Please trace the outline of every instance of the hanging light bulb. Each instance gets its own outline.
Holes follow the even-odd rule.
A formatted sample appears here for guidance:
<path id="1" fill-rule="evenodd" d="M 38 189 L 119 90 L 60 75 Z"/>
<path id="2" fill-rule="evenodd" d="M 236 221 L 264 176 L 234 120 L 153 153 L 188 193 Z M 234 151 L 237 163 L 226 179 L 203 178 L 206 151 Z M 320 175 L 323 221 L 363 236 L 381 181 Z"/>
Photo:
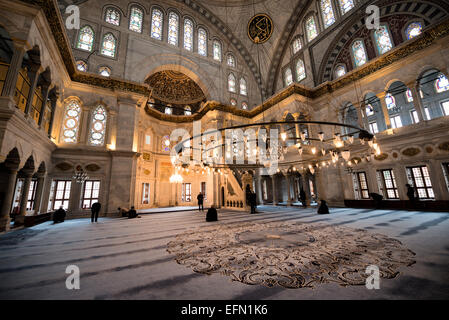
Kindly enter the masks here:
<path id="1" fill-rule="evenodd" d="M 282 132 L 281 135 L 281 139 L 285 142 L 287 138 L 287 133 L 286 132 Z"/>
<path id="2" fill-rule="evenodd" d="M 301 136 L 301 140 L 304 141 L 306 140 L 306 134 L 307 133 L 303 132 L 299 135 Z"/>
<path id="3" fill-rule="evenodd" d="M 301 148 L 301 143 L 297 143 L 296 146 L 298 149 Z"/>
<path id="4" fill-rule="evenodd" d="M 326 150 L 325 149 L 321 149 L 321 152 L 323 156 L 326 154 Z"/>
<path id="5" fill-rule="evenodd" d="M 351 152 L 350 154 L 350 151 L 346 150 L 342 152 L 342 157 L 347 161 L 349 160 Z"/>
<path id="6" fill-rule="evenodd" d="M 303 154 L 303 150 L 301 147 L 299 150 L 298 148 L 299 155 L 302 155 Z"/>
<path id="7" fill-rule="evenodd" d="M 318 135 L 319 140 L 322 142 L 323 142 L 324 138 L 324 133 L 322 132 L 321 131 Z"/>
<path id="8" fill-rule="evenodd" d="M 368 142 L 369 147 L 373 148 L 374 142 L 371 140 L 369 141 Z"/>
<path id="9" fill-rule="evenodd" d="M 349 143 L 352 144 L 354 143 L 354 136 L 350 135 L 348 139 Z"/>
<path id="10" fill-rule="evenodd" d="M 315 155 L 317 150 L 316 149 L 314 146 L 311 150 L 312 154 L 314 154 Z"/>

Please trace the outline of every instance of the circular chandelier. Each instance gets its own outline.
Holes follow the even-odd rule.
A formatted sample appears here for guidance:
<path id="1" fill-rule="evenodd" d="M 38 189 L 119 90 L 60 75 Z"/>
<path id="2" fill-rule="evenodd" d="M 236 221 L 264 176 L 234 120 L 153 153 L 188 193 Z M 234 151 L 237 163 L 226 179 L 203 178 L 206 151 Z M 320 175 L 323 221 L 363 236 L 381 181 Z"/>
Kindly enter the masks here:
<path id="1" fill-rule="evenodd" d="M 207 131 L 179 142 L 172 148 L 171 159 L 172 163 L 176 169 L 186 172 L 192 171 L 205 173 L 210 171 L 224 173 L 231 172 L 225 168 L 269 168 L 285 160 L 285 155 L 290 152 L 298 152 L 298 158 L 290 161 L 291 164 L 302 164 L 304 168 L 313 173 L 316 168 L 339 164 L 342 158 L 344 165 L 351 167 L 366 159 L 368 162 L 372 155 L 380 155 L 381 151 L 374 135 L 363 129 L 352 125 L 334 122 L 312 121 L 276 121 L 239 125 Z M 363 156 L 351 158 L 351 149 L 357 146 L 362 150 L 357 150 L 357 154 Z M 320 128 L 312 131 L 312 135 L 304 126 Z M 322 130 L 324 126 L 334 130 Z M 271 131 L 268 137 L 267 130 Z M 346 133 L 342 134 L 344 128 Z M 253 128 L 258 128 L 257 132 Z M 247 129 L 244 133 L 242 129 Z"/>

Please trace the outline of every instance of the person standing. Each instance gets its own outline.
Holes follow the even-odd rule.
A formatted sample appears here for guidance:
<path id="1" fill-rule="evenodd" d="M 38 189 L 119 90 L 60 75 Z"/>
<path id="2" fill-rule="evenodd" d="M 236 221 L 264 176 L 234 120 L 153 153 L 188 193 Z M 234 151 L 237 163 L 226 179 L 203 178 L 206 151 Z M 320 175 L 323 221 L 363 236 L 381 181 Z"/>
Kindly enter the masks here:
<path id="1" fill-rule="evenodd" d="M 251 214 L 255 214 L 256 213 L 257 197 L 255 192 L 251 192 L 250 195 L 250 202 L 251 210 Z"/>
<path id="2" fill-rule="evenodd" d="M 202 193 L 200 192 L 197 197 L 199 209 L 199 211 L 204 211 L 203 203 L 204 201 L 204 197 Z"/>
<path id="3" fill-rule="evenodd" d="M 301 188 L 300 193 L 300 200 L 304 208 L 308 207 L 307 206 L 306 199 L 306 194 L 304 190 L 304 189 Z"/>
<path id="4" fill-rule="evenodd" d="M 92 212 L 91 217 L 91 222 L 97 222 L 99 213 L 101 209 L 101 204 L 99 202 L 95 202 L 97 203 L 92 204 L 91 211 Z"/>

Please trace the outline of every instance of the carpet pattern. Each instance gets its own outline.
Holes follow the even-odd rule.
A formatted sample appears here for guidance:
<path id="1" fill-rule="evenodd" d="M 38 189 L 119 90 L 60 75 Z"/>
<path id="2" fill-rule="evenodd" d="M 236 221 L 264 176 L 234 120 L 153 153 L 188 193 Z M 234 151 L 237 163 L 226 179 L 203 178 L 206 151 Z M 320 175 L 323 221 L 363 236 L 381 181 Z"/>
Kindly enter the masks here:
<path id="1" fill-rule="evenodd" d="M 217 273 L 227 276 L 233 281 L 237 281 L 250 285 L 262 285 L 267 287 L 302 288 L 312 288 L 320 284 L 333 282 L 342 286 L 365 285 L 368 276 L 365 272 L 368 266 L 375 265 L 379 267 L 381 278 L 392 279 L 398 276 L 402 267 L 413 266 L 415 253 L 403 246 L 401 242 L 383 235 L 371 233 L 365 230 L 314 223 L 288 223 L 270 222 L 268 223 L 252 223 L 216 225 L 180 234 L 172 241 L 167 244 L 167 251 L 176 256 L 176 262 L 191 268 L 194 272 L 209 275 Z"/>

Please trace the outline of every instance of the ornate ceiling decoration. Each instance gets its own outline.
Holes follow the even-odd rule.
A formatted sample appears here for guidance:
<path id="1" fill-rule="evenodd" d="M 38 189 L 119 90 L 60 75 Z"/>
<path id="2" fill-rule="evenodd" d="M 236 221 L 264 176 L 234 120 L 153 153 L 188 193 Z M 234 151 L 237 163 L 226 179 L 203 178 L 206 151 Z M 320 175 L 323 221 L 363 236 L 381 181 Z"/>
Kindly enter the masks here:
<path id="1" fill-rule="evenodd" d="M 259 14 L 250 19 L 248 26 L 248 35 L 251 40 L 252 41 L 257 44 L 261 44 L 269 40 L 273 32 L 274 25 L 272 19 L 268 15 L 264 14 Z"/>
<path id="2" fill-rule="evenodd" d="M 198 0 L 198 1 L 208 5 L 211 5 L 219 7 L 232 7 L 243 6 L 247 6 L 259 3 L 266 1 L 267 0 Z"/>
<path id="3" fill-rule="evenodd" d="M 181 104 L 194 104 L 201 101 L 205 101 L 206 97 L 200 87 L 193 80 L 183 73 L 167 70 L 169 71 L 161 71 L 154 74 L 147 78 L 145 81 L 150 87 L 152 89 L 152 93 L 151 97 L 166 103 Z"/>

